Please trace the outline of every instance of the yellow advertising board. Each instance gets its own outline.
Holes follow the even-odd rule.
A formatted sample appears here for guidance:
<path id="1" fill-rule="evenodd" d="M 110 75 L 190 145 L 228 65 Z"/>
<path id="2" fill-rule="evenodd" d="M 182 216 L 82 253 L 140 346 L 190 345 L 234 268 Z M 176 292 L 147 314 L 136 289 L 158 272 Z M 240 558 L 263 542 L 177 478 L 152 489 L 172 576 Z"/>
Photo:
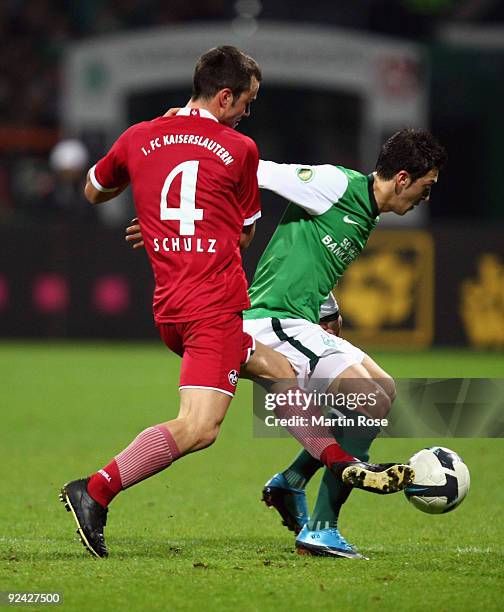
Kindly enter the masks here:
<path id="1" fill-rule="evenodd" d="M 335 291 L 344 321 L 342 336 L 358 346 L 375 346 L 421 348 L 432 345 L 434 329 L 434 241 L 427 231 L 385 229 L 374 232 L 361 256 L 348 269 Z"/>
<path id="2" fill-rule="evenodd" d="M 476 261 L 477 272 L 476 276 L 464 279 L 461 284 L 460 290 L 459 311 L 467 338 L 472 346 L 479 349 L 493 348 L 498 349 L 504 348 L 504 265 L 497 254 L 487 252 L 480 255 Z"/>

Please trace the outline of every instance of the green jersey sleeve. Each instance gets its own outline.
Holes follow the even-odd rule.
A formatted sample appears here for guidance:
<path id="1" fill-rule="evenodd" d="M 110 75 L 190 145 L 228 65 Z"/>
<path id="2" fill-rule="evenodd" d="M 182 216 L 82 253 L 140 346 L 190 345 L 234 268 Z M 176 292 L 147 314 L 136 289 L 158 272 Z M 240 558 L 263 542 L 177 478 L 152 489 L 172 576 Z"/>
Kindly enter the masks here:
<path id="1" fill-rule="evenodd" d="M 329 210 L 343 195 L 346 191 L 348 186 L 348 178 L 338 167 L 330 165 L 317 165 L 278 164 L 274 162 L 260 160 L 257 174 L 259 187 L 273 191 L 287 200 L 299 206 L 311 215 L 315 216 L 323 214 Z"/>

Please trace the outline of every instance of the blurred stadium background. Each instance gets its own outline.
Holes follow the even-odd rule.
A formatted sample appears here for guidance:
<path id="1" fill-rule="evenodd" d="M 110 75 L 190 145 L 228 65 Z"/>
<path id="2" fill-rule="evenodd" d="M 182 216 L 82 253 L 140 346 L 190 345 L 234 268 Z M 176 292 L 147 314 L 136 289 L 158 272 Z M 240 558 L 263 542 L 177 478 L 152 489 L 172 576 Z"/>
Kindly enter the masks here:
<path id="1" fill-rule="evenodd" d="M 129 250 L 122 239 L 124 225 L 134 214 L 129 193 L 118 202 L 91 210 L 81 195 L 85 172 L 129 123 L 156 117 L 170 106 L 183 105 L 189 97 L 193 64 L 200 53 L 217 44 L 236 44 L 256 57 L 264 69 L 263 85 L 251 118 L 239 128 L 257 140 L 262 158 L 276 161 L 338 164 L 370 172 L 382 140 L 404 125 L 430 128 L 449 150 L 449 164 L 434 192 L 431 205 L 401 220 L 384 217 L 366 252 L 349 270 L 338 291 L 348 338 L 363 346 L 425 348 L 438 345 L 500 349 L 504 348 L 504 184 L 502 180 L 504 127 L 504 5 L 496 0 L 321 0 L 317 2 L 241 0 L 171 0 L 86 0 L 5 0 L 0 7 L 1 48 L 0 105 L 0 336 L 7 338 L 157 338 L 150 311 L 152 280 L 144 255 Z M 254 245 L 244 258 L 250 275 L 284 208 L 282 200 L 263 193 L 264 213 Z"/>

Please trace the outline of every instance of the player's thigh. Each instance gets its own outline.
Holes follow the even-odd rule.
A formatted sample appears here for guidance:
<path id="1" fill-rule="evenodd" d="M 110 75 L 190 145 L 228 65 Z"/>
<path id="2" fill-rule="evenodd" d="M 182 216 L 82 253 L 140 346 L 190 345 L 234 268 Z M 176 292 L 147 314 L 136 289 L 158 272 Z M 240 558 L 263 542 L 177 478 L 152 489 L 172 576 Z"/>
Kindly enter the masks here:
<path id="1" fill-rule="evenodd" d="M 182 332 L 184 345 L 180 378 L 180 389 L 205 389 L 219 392 L 233 398 L 238 381 L 243 344 L 243 327 L 240 313 L 226 313 L 202 320 L 190 322 L 184 325 Z"/>
<path id="2" fill-rule="evenodd" d="M 367 370 L 370 375 L 384 390 L 392 403 L 396 396 L 396 389 L 394 379 L 370 357 L 366 354 L 362 362 L 363 367 Z"/>
<path id="3" fill-rule="evenodd" d="M 347 398 L 346 404 L 354 410 L 356 402 L 360 411 L 374 418 L 384 418 L 390 410 L 391 404 L 391 400 L 381 385 L 377 383 L 362 363 L 351 365 L 340 373 L 329 385 L 328 392 L 334 395 L 341 394 Z"/>
<path id="4" fill-rule="evenodd" d="M 307 366 L 308 358 L 290 344 L 285 334 L 279 333 L 274 321 L 279 321 L 271 318 L 244 319 L 244 331 L 254 337 L 257 349 L 251 359 L 242 370 L 244 377 L 256 379 L 261 384 L 273 380 L 288 381 L 289 385 L 299 383 L 302 387 L 307 374 Z"/>
<path id="5" fill-rule="evenodd" d="M 231 403 L 232 397 L 219 391 L 208 389 L 186 388 L 180 390 L 180 404 L 178 418 L 188 419 L 196 428 L 217 427 L 221 424 Z"/>
<path id="6" fill-rule="evenodd" d="M 231 396 L 221 392 L 208 389 L 187 388 L 180 391 L 180 405 L 178 417 L 164 424 L 170 431 L 181 453 L 185 454 L 197 451 L 210 446 L 217 438 L 221 425 L 231 401 Z"/>
<path id="7" fill-rule="evenodd" d="M 308 389 L 323 392 L 327 390 L 334 380 L 339 379 L 343 372 L 351 373 L 354 366 L 356 367 L 355 372 L 362 372 L 357 366 L 360 366 L 365 356 L 365 353 L 344 339 L 336 337 L 326 333 L 322 329 L 323 335 L 319 332 L 313 332 L 314 337 L 309 344 L 310 347 L 317 356 L 317 360 L 311 372 Z"/>
<path id="8" fill-rule="evenodd" d="M 242 367 L 241 374 L 247 378 L 284 379 L 291 379 L 295 378 L 295 373 L 289 361 L 285 356 L 269 347 L 256 340 L 256 344 L 254 352 L 246 364 Z"/>
<path id="9" fill-rule="evenodd" d="M 311 374 L 309 388 L 321 392 L 328 390 L 355 394 L 363 393 L 371 397 L 373 402 L 376 397 L 376 405 L 369 404 L 364 411 L 373 413 L 374 417 L 382 417 L 389 412 L 391 402 L 395 398 L 393 379 L 367 355 L 363 351 L 346 340 L 315 330 L 307 329 L 299 336 L 319 357 L 318 361 Z M 311 338 L 305 339 L 306 334 L 310 334 Z"/>

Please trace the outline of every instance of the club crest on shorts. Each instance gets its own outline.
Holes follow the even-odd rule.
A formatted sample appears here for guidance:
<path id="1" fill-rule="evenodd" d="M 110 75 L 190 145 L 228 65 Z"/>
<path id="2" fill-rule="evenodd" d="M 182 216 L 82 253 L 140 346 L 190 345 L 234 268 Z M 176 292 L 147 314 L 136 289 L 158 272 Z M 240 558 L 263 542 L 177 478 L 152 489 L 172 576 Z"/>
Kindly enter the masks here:
<path id="1" fill-rule="evenodd" d="M 238 382 L 238 372 L 234 369 L 230 371 L 228 375 L 228 379 L 231 385 L 236 386 Z"/>
<path id="2" fill-rule="evenodd" d="M 330 334 L 325 333 L 320 335 L 323 342 L 326 346 L 335 347 L 335 348 L 339 347 L 337 342 Z"/>

